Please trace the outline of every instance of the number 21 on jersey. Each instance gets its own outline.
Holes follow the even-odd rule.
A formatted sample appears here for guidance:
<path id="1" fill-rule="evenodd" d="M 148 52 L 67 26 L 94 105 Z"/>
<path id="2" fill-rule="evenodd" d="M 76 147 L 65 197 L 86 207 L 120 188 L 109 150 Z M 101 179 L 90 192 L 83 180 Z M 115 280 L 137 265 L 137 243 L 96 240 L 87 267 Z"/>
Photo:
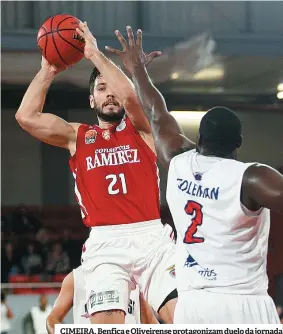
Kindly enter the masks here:
<path id="1" fill-rule="evenodd" d="M 188 201 L 184 209 L 187 215 L 192 216 L 191 221 L 191 223 L 186 232 L 185 235 L 183 242 L 187 244 L 201 243 L 204 242 L 204 238 L 200 237 L 195 237 L 195 235 L 197 231 L 198 226 L 202 225 L 203 220 L 202 205 L 196 202 L 192 201 Z"/>
<path id="2" fill-rule="evenodd" d="M 117 175 L 115 174 L 110 174 L 106 176 L 106 180 L 111 180 L 108 186 L 108 193 L 111 195 L 116 195 L 120 193 L 127 194 L 127 188 L 126 184 L 125 175 L 122 173 L 121 173 Z"/>

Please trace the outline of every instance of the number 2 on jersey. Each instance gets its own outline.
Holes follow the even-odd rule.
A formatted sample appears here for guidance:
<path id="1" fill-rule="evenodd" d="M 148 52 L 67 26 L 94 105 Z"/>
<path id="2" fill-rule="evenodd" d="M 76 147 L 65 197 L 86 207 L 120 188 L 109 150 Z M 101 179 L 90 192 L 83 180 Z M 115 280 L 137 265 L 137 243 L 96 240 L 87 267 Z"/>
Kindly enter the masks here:
<path id="1" fill-rule="evenodd" d="M 114 174 L 110 174 L 106 176 L 106 180 L 111 179 L 111 181 L 108 187 L 108 193 L 111 195 L 115 195 L 121 192 L 122 189 L 122 191 L 123 194 L 127 194 L 127 190 L 125 176 L 122 172 L 118 176 L 119 176 L 121 183 L 121 188 L 120 187 L 116 185 L 118 181 L 118 177 Z M 117 189 L 114 189 L 115 188 Z"/>
<path id="2" fill-rule="evenodd" d="M 188 228 L 185 234 L 185 236 L 183 242 L 189 244 L 197 243 L 201 243 L 204 242 L 204 238 L 200 237 L 196 237 L 194 236 L 197 231 L 197 227 L 201 225 L 202 225 L 203 218 L 202 207 L 203 206 L 198 203 L 193 201 L 188 201 L 184 209 L 187 214 L 191 216 L 194 216 L 191 221 L 192 221 L 191 225 Z"/>

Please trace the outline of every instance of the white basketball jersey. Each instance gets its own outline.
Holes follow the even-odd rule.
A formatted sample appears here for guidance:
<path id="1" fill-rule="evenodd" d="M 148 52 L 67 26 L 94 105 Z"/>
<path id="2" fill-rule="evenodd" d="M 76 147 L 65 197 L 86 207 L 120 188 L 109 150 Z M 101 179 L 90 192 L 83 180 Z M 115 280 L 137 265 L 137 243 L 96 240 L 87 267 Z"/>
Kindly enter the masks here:
<path id="1" fill-rule="evenodd" d="M 230 159 L 225 159 L 214 157 L 208 157 L 198 154 L 195 149 L 172 158 L 169 168 L 167 186 L 167 200 L 177 231 L 176 275 L 178 292 L 193 289 L 204 289 L 212 292 L 242 294 L 267 294 L 268 280 L 266 270 L 266 262 L 270 221 L 270 213 L 268 209 L 262 209 L 257 212 L 252 212 L 246 209 L 241 203 L 241 185 L 244 172 L 251 164 L 247 164 Z"/>
<path id="2" fill-rule="evenodd" d="M 86 299 L 85 282 L 85 278 L 83 272 L 82 266 L 80 266 L 73 270 L 74 282 L 74 287 L 73 310 L 73 318 L 74 324 L 90 324 L 89 316 L 87 310 Z M 135 291 L 131 291 L 129 303 L 128 308 L 128 313 L 126 314 L 125 321 L 126 324 L 140 324 L 140 312 L 139 293 L 138 289 L 133 290 Z"/>

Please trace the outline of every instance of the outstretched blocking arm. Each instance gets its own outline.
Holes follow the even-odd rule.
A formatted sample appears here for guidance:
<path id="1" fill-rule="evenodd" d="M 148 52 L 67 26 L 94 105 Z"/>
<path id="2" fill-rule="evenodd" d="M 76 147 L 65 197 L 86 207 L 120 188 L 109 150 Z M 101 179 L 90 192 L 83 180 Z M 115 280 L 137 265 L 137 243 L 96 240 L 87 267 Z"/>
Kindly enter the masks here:
<path id="1" fill-rule="evenodd" d="M 49 113 L 42 113 L 47 93 L 47 92 L 57 73 L 57 70 L 52 66 L 42 57 L 42 67 L 30 84 L 24 96 L 20 106 L 15 116 L 17 121 L 23 129 L 39 140 L 52 145 L 70 149 L 70 147 L 76 140 L 76 136 L 78 125 L 77 123 L 71 124 L 57 116 Z"/>
<path id="2" fill-rule="evenodd" d="M 53 334 L 55 330 L 55 324 L 60 324 L 73 306 L 74 286 L 74 281 L 73 272 L 70 272 L 65 278 L 62 283 L 61 289 L 59 294 L 54 304 L 54 306 L 50 314 L 47 318 L 46 323 L 46 327 L 49 334 Z"/>
<path id="3" fill-rule="evenodd" d="M 280 211 L 283 212 L 283 175 L 274 169 L 265 165 L 257 164 L 249 167 L 246 171 L 243 178 L 243 183 L 242 187 L 244 192 L 248 195 L 250 199 L 260 206 L 276 211 Z"/>
<path id="4" fill-rule="evenodd" d="M 144 112 L 150 123 L 158 157 L 165 166 L 169 165 L 170 161 L 174 155 L 183 151 L 191 149 L 195 147 L 194 143 L 185 137 L 181 128 L 173 116 L 168 111 L 164 98 L 157 88 L 153 84 L 146 70 L 145 66 L 137 66 L 133 68 L 132 76 L 134 84 Z"/>
<path id="5" fill-rule="evenodd" d="M 111 49 L 111 51 L 120 55 L 125 67 L 131 73 L 135 88 L 137 93 L 143 110 L 150 124 L 158 157 L 165 166 L 169 165 L 170 161 L 175 154 L 182 151 L 194 148 L 195 144 L 187 138 L 184 135 L 180 127 L 174 117 L 169 113 L 163 96 L 153 84 L 146 70 L 146 56 L 142 48 L 142 31 L 138 29 L 136 42 L 135 42 L 131 27 L 127 27 L 128 39 L 128 44 L 123 38 L 122 42 L 119 37 L 119 39 L 123 47 L 123 54 L 121 55 L 117 50 Z"/>
<path id="6" fill-rule="evenodd" d="M 124 108 L 133 125 L 134 125 L 139 132 L 150 133 L 151 131 L 148 121 L 142 110 L 133 84 L 123 71 L 117 66 L 98 49 L 96 40 L 95 38 L 88 28 L 87 23 L 85 22 L 79 25 L 77 31 L 85 40 L 85 49 L 84 53 L 86 58 L 90 60 L 102 75 L 113 94 L 121 99 Z M 117 30 L 116 32 L 117 38 L 121 41 L 123 37 L 121 35 Z"/>

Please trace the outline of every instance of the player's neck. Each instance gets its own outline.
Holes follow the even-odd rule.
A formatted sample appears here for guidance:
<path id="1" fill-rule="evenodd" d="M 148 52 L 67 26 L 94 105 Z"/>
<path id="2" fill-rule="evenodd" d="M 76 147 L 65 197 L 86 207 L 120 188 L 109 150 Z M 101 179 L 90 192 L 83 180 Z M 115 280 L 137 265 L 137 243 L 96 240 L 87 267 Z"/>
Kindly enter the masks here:
<path id="1" fill-rule="evenodd" d="M 225 155 L 221 156 L 223 155 L 216 154 L 205 148 L 201 146 L 197 148 L 197 150 L 201 155 L 208 156 L 216 157 L 220 158 L 231 159 L 236 159 L 236 158 L 233 153 L 233 152 L 230 154 L 223 156 Z"/>
<path id="2" fill-rule="evenodd" d="M 98 124 L 101 129 L 108 129 L 112 127 L 116 122 L 112 122 L 106 121 L 99 119 L 98 120 Z"/>

